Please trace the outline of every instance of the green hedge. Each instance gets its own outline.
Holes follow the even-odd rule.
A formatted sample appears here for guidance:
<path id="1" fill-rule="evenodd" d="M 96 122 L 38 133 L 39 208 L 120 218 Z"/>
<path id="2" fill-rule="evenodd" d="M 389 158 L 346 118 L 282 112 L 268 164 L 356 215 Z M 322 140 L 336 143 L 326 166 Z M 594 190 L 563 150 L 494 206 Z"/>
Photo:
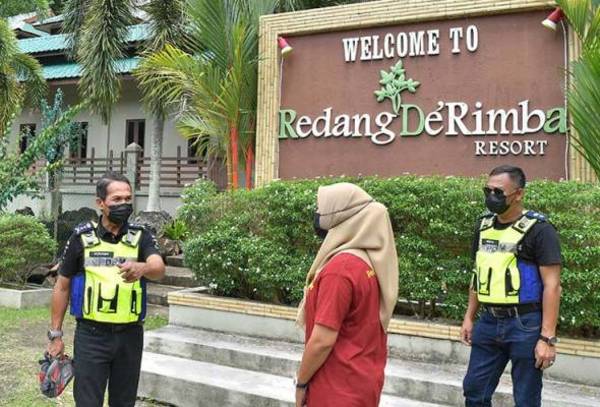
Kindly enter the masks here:
<path id="1" fill-rule="evenodd" d="M 243 190 L 218 194 L 212 183 L 200 182 L 184 191 L 184 204 L 179 215 L 186 224 L 191 236 L 185 248 L 186 260 L 202 283 L 212 286 L 216 294 L 286 304 L 297 304 L 302 294 L 303 281 L 321 241 L 314 234 L 312 223 L 318 185 L 335 183 L 341 179 L 315 179 L 317 180 L 275 182 L 266 187 L 250 191 Z M 414 313 L 420 316 L 442 316 L 460 321 L 464 312 L 472 266 L 470 250 L 476 220 L 484 211 L 482 188 L 484 179 L 475 179 L 407 176 L 387 179 L 374 178 L 342 179 L 358 184 L 389 209 L 399 254 L 400 296 L 408 301 Z M 597 334 L 600 324 L 600 187 L 570 182 L 533 182 L 528 186 L 526 199 L 527 207 L 547 214 L 560 233 L 565 264 L 562 276 L 563 296 L 561 315 L 561 328 L 572 333 Z"/>
<path id="2" fill-rule="evenodd" d="M 0 216 L 0 282 L 24 285 L 31 274 L 37 266 L 51 262 L 56 250 L 56 244 L 42 223 L 32 216 L 5 214 Z"/>

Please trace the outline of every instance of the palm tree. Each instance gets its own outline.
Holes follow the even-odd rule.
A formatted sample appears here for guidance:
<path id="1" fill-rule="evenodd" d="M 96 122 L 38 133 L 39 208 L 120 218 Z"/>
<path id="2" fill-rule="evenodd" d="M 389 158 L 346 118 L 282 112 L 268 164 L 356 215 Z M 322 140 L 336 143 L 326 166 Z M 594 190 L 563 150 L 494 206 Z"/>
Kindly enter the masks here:
<path id="1" fill-rule="evenodd" d="M 238 189 L 239 153 L 243 154 L 245 165 L 247 186 L 250 188 L 254 150 L 254 137 L 256 102 L 258 47 L 258 16 L 274 12 L 277 1 L 273 0 L 244 1 L 240 0 L 190 0 L 188 4 L 189 27 L 190 31 L 189 52 L 167 45 L 163 51 L 148 56 L 135 73 L 145 94 L 149 97 L 163 99 L 180 110 L 178 128 L 186 137 L 197 137 L 202 150 L 225 155 L 230 188 Z"/>
<path id="2" fill-rule="evenodd" d="M 597 2 L 589 0 L 558 0 L 558 4 L 565 14 L 571 26 L 581 41 L 582 49 L 580 58 L 574 62 L 570 72 L 572 80 L 572 85 L 569 91 L 569 110 L 573 128 L 577 131 L 572 136 L 575 148 L 580 152 L 600 179 L 600 7 Z"/>
<path id="3" fill-rule="evenodd" d="M 134 5 L 131 0 L 69 0 L 65 5 L 65 32 L 71 33 L 70 40 L 73 53 L 82 65 L 83 74 L 80 86 L 82 92 L 90 96 L 93 108 L 102 115 L 104 121 L 108 126 L 107 153 L 110 147 L 110 120 L 112 107 L 118 100 L 120 93 L 120 81 L 114 68 L 117 60 L 123 57 L 128 24 L 133 20 L 132 11 Z M 150 36 L 145 45 L 145 55 L 162 50 L 166 44 L 179 44 L 184 37 L 184 18 L 183 14 L 184 0 L 152 0 L 143 7 L 150 17 Z M 165 120 L 167 112 L 164 101 L 159 97 L 144 95 L 143 101 L 146 108 L 153 116 L 153 126 L 150 157 L 151 161 L 149 192 L 147 211 L 160 211 L 160 163 Z"/>
<path id="4" fill-rule="evenodd" d="M 120 98 L 121 84 L 116 67 L 117 61 L 125 56 L 125 51 L 128 28 L 132 21 L 132 7 L 131 0 L 70 0 L 64 5 L 65 17 L 64 32 L 69 33 L 74 54 L 82 69 L 82 77 L 79 85 L 80 93 L 88 99 L 92 110 L 101 115 L 103 121 L 107 126 L 107 155 L 110 149 L 112 107 Z"/>
<path id="5" fill-rule="evenodd" d="M 183 45 L 185 35 L 184 0 L 151 0 L 144 8 L 150 17 L 150 35 L 145 45 L 145 55 L 150 55 L 155 52 L 161 52 L 167 44 L 174 45 Z M 161 211 L 160 196 L 160 171 L 165 121 L 168 109 L 168 102 L 159 95 L 143 92 L 143 101 L 146 108 L 153 116 L 150 162 L 150 172 L 149 193 L 146 211 Z"/>
<path id="6" fill-rule="evenodd" d="M 10 123 L 22 106 L 36 106 L 40 99 L 44 97 L 46 90 L 46 84 L 40 64 L 33 58 L 19 51 L 16 38 L 6 19 L 0 17 L 0 138 L 5 136 L 10 128 Z"/>

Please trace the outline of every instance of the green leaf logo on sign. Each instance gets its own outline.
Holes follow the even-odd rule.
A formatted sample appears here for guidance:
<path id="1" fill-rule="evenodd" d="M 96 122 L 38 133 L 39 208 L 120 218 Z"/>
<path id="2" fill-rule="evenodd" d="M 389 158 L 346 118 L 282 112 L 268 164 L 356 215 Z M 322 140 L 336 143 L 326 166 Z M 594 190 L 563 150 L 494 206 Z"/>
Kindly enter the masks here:
<path id="1" fill-rule="evenodd" d="M 391 99 L 393 112 L 397 115 L 402 104 L 401 101 L 401 92 L 407 90 L 411 93 L 415 93 L 417 88 L 421 83 L 412 79 L 413 78 L 406 79 L 405 70 L 402 64 L 402 60 L 399 60 L 396 64 L 391 67 L 389 73 L 381 69 L 380 74 L 381 78 L 379 82 L 382 86 L 380 90 L 376 90 L 374 93 L 378 102 L 380 103 L 387 99 Z"/>

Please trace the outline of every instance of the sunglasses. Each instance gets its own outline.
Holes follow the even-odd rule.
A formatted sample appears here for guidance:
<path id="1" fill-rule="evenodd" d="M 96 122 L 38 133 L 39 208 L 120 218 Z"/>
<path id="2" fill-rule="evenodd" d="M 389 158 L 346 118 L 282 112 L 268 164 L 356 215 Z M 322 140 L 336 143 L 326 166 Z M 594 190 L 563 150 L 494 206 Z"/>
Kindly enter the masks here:
<path id="1" fill-rule="evenodd" d="M 486 186 L 487 187 L 483 187 L 483 191 L 486 197 L 492 194 L 496 195 L 497 196 L 509 196 L 517 192 L 520 189 L 517 189 L 514 191 L 508 194 L 505 193 L 505 191 L 499 188 L 490 188 Z"/>

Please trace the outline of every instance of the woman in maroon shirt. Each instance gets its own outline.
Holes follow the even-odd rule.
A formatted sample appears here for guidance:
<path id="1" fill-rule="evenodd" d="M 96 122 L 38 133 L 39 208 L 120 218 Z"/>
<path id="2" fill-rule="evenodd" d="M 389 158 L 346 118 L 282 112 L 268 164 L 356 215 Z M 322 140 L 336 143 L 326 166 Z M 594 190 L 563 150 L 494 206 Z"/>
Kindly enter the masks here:
<path id="1" fill-rule="evenodd" d="M 315 229 L 324 240 L 307 277 L 304 299 L 299 309 L 298 322 L 305 325 L 305 349 L 296 382 L 296 407 L 374 407 L 378 405 L 384 381 L 384 370 L 387 354 L 387 327 L 397 300 L 398 282 L 398 262 L 394 239 L 387 209 L 381 204 L 376 202 L 364 191 L 353 184 L 342 183 L 320 188 L 318 194 L 318 211 L 315 216 Z"/>

